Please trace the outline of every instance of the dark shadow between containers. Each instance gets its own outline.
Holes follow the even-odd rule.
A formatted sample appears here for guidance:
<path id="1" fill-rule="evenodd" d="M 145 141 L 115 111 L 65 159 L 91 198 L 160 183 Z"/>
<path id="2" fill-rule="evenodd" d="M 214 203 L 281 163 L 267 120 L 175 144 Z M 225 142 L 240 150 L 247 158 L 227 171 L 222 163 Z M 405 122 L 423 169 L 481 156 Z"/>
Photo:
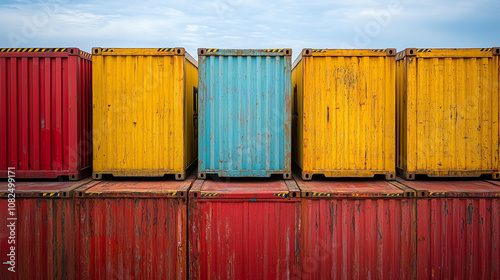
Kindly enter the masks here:
<path id="1" fill-rule="evenodd" d="M 272 173 L 270 177 L 220 177 L 216 174 L 206 174 L 207 180 L 211 180 L 221 182 L 254 182 L 258 183 L 259 182 L 283 180 L 283 175 L 281 174 L 273 174 Z"/>

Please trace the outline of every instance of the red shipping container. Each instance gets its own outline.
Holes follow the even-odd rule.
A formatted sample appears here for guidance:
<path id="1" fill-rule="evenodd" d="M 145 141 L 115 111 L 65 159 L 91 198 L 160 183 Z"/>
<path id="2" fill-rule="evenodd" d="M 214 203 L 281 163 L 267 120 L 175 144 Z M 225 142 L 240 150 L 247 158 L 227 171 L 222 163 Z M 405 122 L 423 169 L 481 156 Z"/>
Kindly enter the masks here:
<path id="1" fill-rule="evenodd" d="M 208 180 L 196 180 L 189 194 L 189 279 L 285 279 L 300 278 L 299 218 L 300 204 L 299 191 L 294 181 L 253 179 L 249 180 L 236 179 L 229 182 L 224 182 Z"/>
<path id="2" fill-rule="evenodd" d="M 0 279 L 75 279 L 75 230 L 73 190 L 90 181 L 89 179 L 78 182 L 15 182 L 15 209 L 11 215 L 8 198 L 13 199 L 6 182 L 0 188 L 0 260 L 2 264 L 0 271 Z M 15 246 L 15 273 L 8 270 L 9 266 L 2 263 L 9 260 L 7 254 L 11 253 L 10 246 Z M 11 232 L 11 228 L 6 227 L 10 222 L 15 222 L 15 230 Z M 13 244 L 9 244 L 9 240 L 15 240 Z M 15 239 L 9 238 L 15 235 Z"/>
<path id="3" fill-rule="evenodd" d="M 413 181 L 406 181 L 399 179 L 403 184 L 416 190 L 418 195 L 417 208 L 417 279 L 500 279 L 500 187 L 484 181 L 474 180 L 447 181 L 439 180 Z"/>
<path id="4" fill-rule="evenodd" d="M 415 257 L 415 216 L 414 191 L 394 182 L 367 180 L 328 180 L 302 181 L 298 176 L 294 177 L 301 191 L 302 202 L 301 213 L 301 235 L 302 279 L 414 279 L 416 262 Z"/>
<path id="5" fill-rule="evenodd" d="M 76 180 L 90 173 L 92 168 L 91 131 L 91 55 L 76 48 L 43 49 L 39 48 L 9 49 L 0 49 L 0 178 L 7 178 L 7 167 L 15 167 L 17 178 L 55 178 L 59 176 L 68 176 L 70 180 Z"/>
<path id="6" fill-rule="evenodd" d="M 194 175 L 183 181 L 162 181 L 149 179 L 144 181 L 95 181 L 76 191 L 76 220 L 78 220 L 77 251 L 77 279 L 187 279 L 187 197 L 189 189 L 194 180 Z"/>

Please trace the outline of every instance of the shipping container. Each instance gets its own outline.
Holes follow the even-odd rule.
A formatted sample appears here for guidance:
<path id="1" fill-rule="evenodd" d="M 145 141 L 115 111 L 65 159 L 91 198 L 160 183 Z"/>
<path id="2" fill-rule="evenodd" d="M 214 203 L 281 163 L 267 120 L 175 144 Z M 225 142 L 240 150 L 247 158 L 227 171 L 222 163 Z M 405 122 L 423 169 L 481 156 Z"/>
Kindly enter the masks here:
<path id="1" fill-rule="evenodd" d="M 388 182 L 384 180 L 337 179 L 336 181 L 326 180 L 304 181 L 294 176 L 301 191 L 301 247 L 302 279 L 414 279 L 416 274 L 415 219 L 415 192 L 396 182 Z"/>
<path id="2" fill-rule="evenodd" d="M 299 190 L 293 181 L 270 179 L 264 180 L 256 178 L 244 180 L 238 178 L 229 182 L 206 180 L 196 180 L 189 194 L 189 235 L 189 279 L 300 279 L 300 253 L 299 234 L 300 222 L 299 218 L 300 204 Z"/>
<path id="3" fill-rule="evenodd" d="M 75 220 L 78 221 L 77 239 L 77 279 L 187 279 L 187 199 L 188 191 L 194 180 L 194 175 L 184 181 L 160 181 L 154 178 L 150 178 L 140 181 L 126 181 L 122 178 L 116 181 L 95 181 L 76 190 L 76 208 Z"/>
<path id="4" fill-rule="evenodd" d="M 43 181 L 13 182 L 13 185 L 5 183 L 0 186 L 0 253 L 2 265 L 0 271 L 0 279 L 45 279 L 49 280 L 56 279 L 74 279 L 75 275 L 76 258 L 75 237 L 76 222 L 74 218 L 74 201 L 73 190 L 89 182 L 88 178 L 79 182 Z M 11 260 L 15 262 L 14 272 L 7 270 L 12 265 L 3 263 Z"/>
<path id="5" fill-rule="evenodd" d="M 199 104 L 200 112 L 200 127 L 198 173 L 198 178 L 205 179 L 207 174 L 216 174 L 221 177 L 268 177 L 272 174 L 283 174 L 284 179 L 291 179 L 291 53 L 291 49 L 245 50 L 213 49 L 198 49 L 200 68 L 199 82 L 200 86 Z"/>
<path id="6" fill-rule="evenodd" d="M 420 49 L 410 48 L 397 53 L 397 167 L 407 180 L 414 180 L 416 174 L 424 174 L 430 177 L 478 177 L 482 174 L 491 174 L 496 179 L 500 179 L 499 166 L 499 72 L 500 68 L 499 57 L 500 48 L 466 49 Z"/>
<path id="7" fill-rule="evenodd" d="M 130 176 L 161 177 L 167 174 L 175 174 L 175 179 L 184 180 L 186 172 L 194 163 L 197 157 L 197 130 L 198 116 L 197 112 L 198 76 L 197 62 L 182 48 L 138 49 L 116 48 L 93 48 L 93 133 L 94 137 L 93 174 L 94 179 L 101 179 L 103 174 L 111 174 L 115 176 Z"/>
<path id="8" fill-rule="evenodd" d="M 484 181 L 475 180 L 447 181 L 438 180 L 414 181 L 406 181 L 399 179 L 401 183 L 417 191 L 417 279 L 500 279 L 500 187 Z"/>
<path id="9" fill-rule="evenodd" d="M 70 180 L 77 180 L 90 174 L 92 168 L 91 133 L 91 105 L 92 65 L 90 55 L 76 48 L 2 48 L 0 52 L 0 178 L 7 178 L 7 171 L 10 166 L 16 169 L 16 178 L 55 178 L 59 176 L 68 176 Z"/>
<path id="10" fill-rule="evenodd" d="M 300 168 L 302 180 L 311 180 L 314 174 L 322 174 L 327 177 L 373 177 L 378 174 L 383 175 L 389 180 L 395 179 L 395 124 L 395 61 L 396 49 L 349 50 L 343 49 L 304 49 L 294 63 L 292 73 L 293 97 L 293 158 Z"/>

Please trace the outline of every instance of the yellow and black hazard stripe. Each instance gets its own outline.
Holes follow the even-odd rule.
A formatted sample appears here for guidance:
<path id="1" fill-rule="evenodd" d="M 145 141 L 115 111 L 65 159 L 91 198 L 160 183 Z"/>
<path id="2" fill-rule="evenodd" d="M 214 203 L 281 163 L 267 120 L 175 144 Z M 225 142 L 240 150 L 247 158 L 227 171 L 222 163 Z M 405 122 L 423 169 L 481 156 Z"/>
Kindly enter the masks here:
<path id="1" fill-rule="evenodd" d="M 207 49 L 206 52 L 209 53 L 213 53 L 218 52 L 219 49 Z"/>
<path id="2" fill-rule="evenodd" d="M 385 50 L 387 49 L 373 49 L 372 52 L 382 53 L 387 51 Z"/>
<path id="3" fill-rule="evenodd" d="M 87 197 L 94 196 L 102 196 L 102 192 L 95 192 L 90 191 L 86 192 L 82 192 L 83 196 Z"/>
<path id="4" fill-rule="evenodd" d="M 324 53 L 327 51 L 323 49 L 313 49 L 312 52 L 315 53 Z"/>
<path id="5" fill-rule="evenodd" d="M 0 48 L 0 52 L 14 53 L 19 52 L 66 52 L 67 50 L 67 48 L 2 48 L 1 50 Z"/>
<path id="6" fill-rule="evenodd" d="M 280 197 L 287 198 L 289 197 L 289 193 L 275 193 L 274 196 Z"/>
<path id="7" fill-rule="evenodd" d="M 314 197 L 329 197 L 333 195 L 331 193 L 319 192 L 313 192 L 312 195 Z"/>
<path id="8" fill-rule="evenodd" d="M 113 52 L 115 51 L 111 48 L 104 48 L 103 47 L 102 52 Z"/>
<path id="9" fill-rule="evenodd" d="M 80 56 L 87 58 L 89 58 L 89 60 L 92 56 L 92 55 L 86 52 L 82 51 L 80 51 Z"/>
<path id="10" fill-rule="evenodd" d="M 157 52 L 174 52 L 175 50 L 175 48 L 161 48 L 157 49 Z"/>
<path id="11" fill-rule="evenodd" d="M 283 49 L 266 49 L 263 51 L 267 52 L 272 53 L 282 53 L 283 51 Z"/>
<path id="12" fill-rule="evenodd" d="M 447 193 L 443 192 L 429 192 L 428 195 L 431 196 L 443 196 Z"/>
<path id="13" fill-rule="evenodd" d="M 480 51 L 483 52 L 490 51 L 493 49 L 489 48 L 482 48 Z"/>
<path id="14" fill-rule="evenodd" d="M 398 197 L 402 195 L 399 193 L 389 193 L 384 195 L 387 197 Z"/>
<path id="15" fill-rule="evenodd" d="M 60 195 L 60 193 L 42 193 L 42 196 L 45 197 L 59 197 Z"/>
<path id="16" fill-rule="evenodd" d="M 431 52 L 431 49 L 417 49 L 417 52 L 422 53 L 427 53 Z"/>
<path id="17" fill-rule="evenodd" d="M 217 197 L 218 195 L 218 193 L 211 193 L 201 192 L 200 197 Z"/>

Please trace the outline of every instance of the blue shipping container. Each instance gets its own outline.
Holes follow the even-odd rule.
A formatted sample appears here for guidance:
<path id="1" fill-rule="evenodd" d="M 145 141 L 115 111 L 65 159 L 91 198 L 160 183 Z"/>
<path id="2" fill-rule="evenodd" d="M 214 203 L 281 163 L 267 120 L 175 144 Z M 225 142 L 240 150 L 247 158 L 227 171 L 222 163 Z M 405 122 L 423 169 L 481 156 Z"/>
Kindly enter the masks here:
<path id="1" fill-rule="evenodd" d="M 203 180 L 207 174 L 216 174 L 222 177 L 268 177 L 272 174 L 283 174 L 284 179 L 291 179 L 291 49 L 249 50 L 209 49 L 198 49 L 199 59 L 199 144 L 198 177 Z"/>

